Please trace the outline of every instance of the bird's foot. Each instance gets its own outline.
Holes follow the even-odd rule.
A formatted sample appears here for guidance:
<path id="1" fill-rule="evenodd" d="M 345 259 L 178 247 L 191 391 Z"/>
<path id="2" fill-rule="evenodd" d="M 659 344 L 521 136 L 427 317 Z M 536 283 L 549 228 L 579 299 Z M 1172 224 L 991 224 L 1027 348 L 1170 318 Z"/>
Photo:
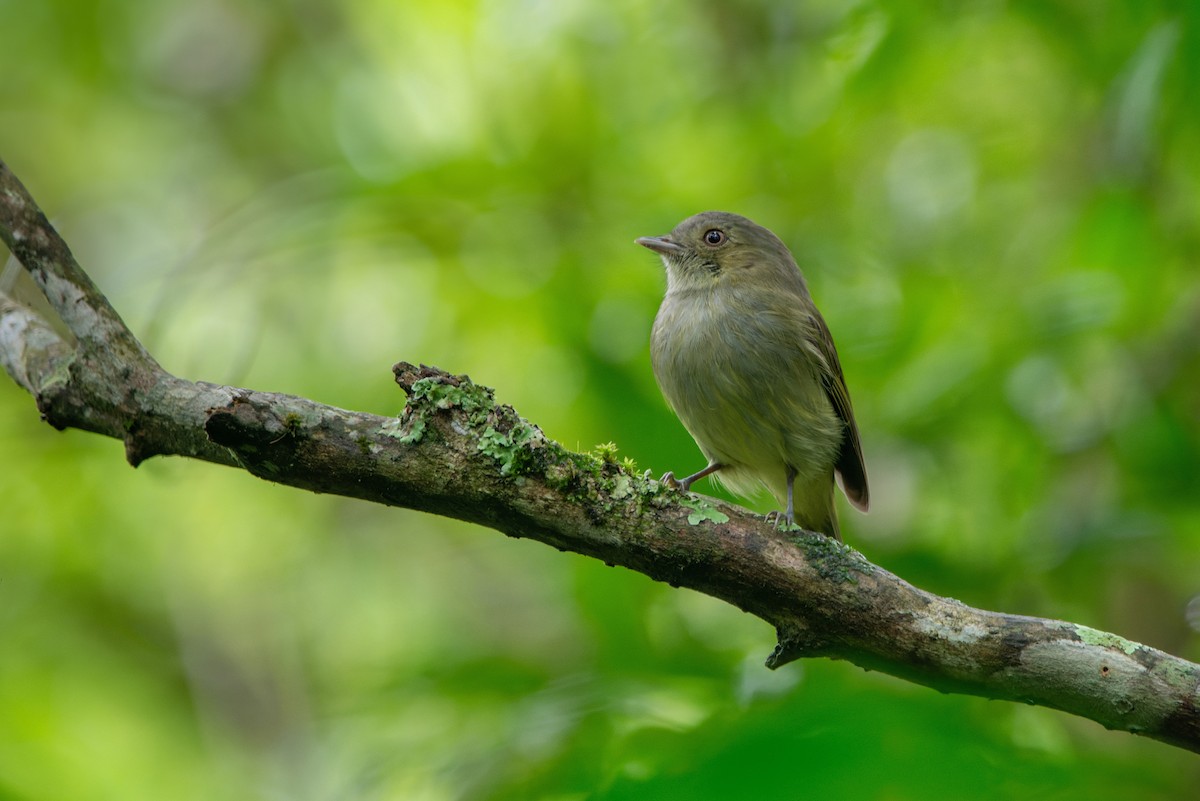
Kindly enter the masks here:
<path id="1" fill-rule="evenodd" d="M 676 489 L 686 492 L 687 490 L 687 486 L 675 478 L 673 471 L 668 471 L 660 478 L 660 482 L 669 488 Z"/>
<path id="2" fill-rule="evenodd" d="M 787 532 L 794 531 L 802 531 L 803 529 L 795 524 L 794 514 L 776 510 L 765 514 L 765 520 L 773 525 L 776 530 Z"/>

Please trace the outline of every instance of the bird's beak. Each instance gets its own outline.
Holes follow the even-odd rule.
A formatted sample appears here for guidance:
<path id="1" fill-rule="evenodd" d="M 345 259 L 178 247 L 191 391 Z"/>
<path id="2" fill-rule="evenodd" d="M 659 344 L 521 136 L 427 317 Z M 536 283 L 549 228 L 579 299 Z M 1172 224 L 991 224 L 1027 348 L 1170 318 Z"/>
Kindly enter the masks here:
<path id="1" fill-rule="evenodd" d="M 671 240 L 669 236 L 663 236 L 654 237 L 641 237 L 635 240 L 636 243 L 643 246 L 664 256 L 674 255 L 682 252 L 684 248 L 677 243 Z"/>

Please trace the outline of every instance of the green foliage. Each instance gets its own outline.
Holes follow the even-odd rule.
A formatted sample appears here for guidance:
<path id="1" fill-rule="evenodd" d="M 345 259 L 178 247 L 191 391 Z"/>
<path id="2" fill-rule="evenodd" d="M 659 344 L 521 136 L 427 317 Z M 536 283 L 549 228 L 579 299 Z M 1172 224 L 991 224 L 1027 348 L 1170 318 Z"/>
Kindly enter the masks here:
<path id="1" fill-rule="evenodd" d="M 679 498 L 632 464 L 687 475 L 704 461 L 653 385 L 645 342 L 664 284 L 658 261 L 631 242 L 708 207 L 745 213 L 791 244 L 836 338 L 864 442 L 874 504 L 866 517 L 842 505 L 842 529 L 849 544 L 909 581 L 973 605 L 1069 620 L 1200 659 L 1200 272 L 1200 6 L 1174 2 L 591 2 L 212 2 L 0 0 L 0 149 L 147 348 L 174 373 L 392 415 L 406 402 L 387 370 L 400 358 L 470 374 L 531 423 L 487 419 L 492 402 L 435 382 L 413 389 L 430 403 L 474 407 L 487 451 L 513 473 L 535 468 L 577 492 L 597 480 L 637 506 Z M 121 444 L 40 424 L 32 399 L 0 380 L 0 796 L 26 799 L 343 797 L 448 799 L 821 797 L 1181 799 L 1200 783 L 1195 757 L 1046 710 L 939 694 L 833 662 L 761 667 L 774 642 L 768 626 L 721 603 L 588 560 L 424 515 L 301 493 L 209 465 L 157 459 L 123 470 Z M 571 450 L 612 442 L 581 458 L 520 448 L 535 424 Z M 414 444 L 431 431 L 415 413 L 388 430 Z M 854 577 L 846 554 L 828 551 L 815 562 Z"/>

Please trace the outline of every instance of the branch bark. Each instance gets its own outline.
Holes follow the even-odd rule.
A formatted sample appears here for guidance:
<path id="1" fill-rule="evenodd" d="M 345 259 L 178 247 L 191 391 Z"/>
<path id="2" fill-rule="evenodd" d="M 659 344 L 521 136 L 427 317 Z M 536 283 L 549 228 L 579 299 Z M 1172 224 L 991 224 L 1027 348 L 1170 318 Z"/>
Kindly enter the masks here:
<path id="1" fill-rule="evenodd" d="M 79 428 L 123 440 L 132 466 L 153 455 L 181 455 L 239 468 L 273 482 L 466 520 L 518 537 L 527 537 L 722 599 L 776 626 L 779 642 L 766 663 L 773 668 L 803 657 L 833 657 L 943 690 L 1043 705 L 1092 719 L 1110 729 L 1120 729 L 1200 752 L 1200 665 L 1117 636 L 1072 623 L 978 610 L 919 589 L 819 533 L 777 533 L 761 517 L 723 502 L 679 492 L 615 462 L 610 454 L 570 453 L 467 377 L 401 362 L 393 371 L 409 402 L 399 419 L 343 410 L 298 397 L 184 380 L 166 373 L 134 337 L 7 166 L 0 162 L 0 237 L 27 270 L 75 339 L 70 341 L 25 306 L 0 295 L 0 360 L 14 380 L 32 394 L 44 419 L 58 429 Z"/>

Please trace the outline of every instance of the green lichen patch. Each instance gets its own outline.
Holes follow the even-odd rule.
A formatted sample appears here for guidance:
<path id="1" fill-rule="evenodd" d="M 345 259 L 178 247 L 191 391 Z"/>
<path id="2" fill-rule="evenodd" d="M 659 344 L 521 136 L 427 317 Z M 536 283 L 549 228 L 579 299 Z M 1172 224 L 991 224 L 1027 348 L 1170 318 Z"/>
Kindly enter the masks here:
<path id="1" fill-rule="evenodd" d="M 1097 630 L 1083 625 L 1074 625 L 1073 628 L 1079 640 L 1086 644 L 1119 650 L 1128 655 L 1132 655 L 1139 649 L 1144 646 L 1126 639 L 1117 635 Z"/>
<path id="2" fill-rule="evenodd" d="M 610 496 L 617 500 L 628 498 L 634 494 L 633 481 L 629 475 L 622 473 L 614 477 L 609 492 Z"/>
<path id="3" fill-rule="evenodd" d="M 1172 687 L 1185 689 L 1190 688 L 1195 689 L 1200 678 L 1200 672 L 1194 664 L 1169 656 L 1154 667 L 1155 673 L 1165 680 Z"/>
<path id="4" fill-rule="evenodd" d="M 659 508 L 668 506 L 673 500 L 668 494 L 668 488 L 653 478 L 648 470 L 641 474 L 636 471 L 636 464 L 630 459 L 626 458 L 619 461 L 610 461 L 603 465 L 597 478 L 598 487 L 616 501 L 632 502 L 638 514 L 642 513 L 647 505 Z M 708 519 L 723 523 L 728 519 L 705 503 L 703 509 L 693 509 L 700 516 L 697 521 Z"/>
<path id="5" fill-rule="evenodd" d="M 452 377 L 444 375 L 432 375 L 415 381 L 408 390 L 408 402 L 401 416 L 382 425 L 379 434 L 399 440 L 403 444 L 418 444 L 428 431 L 429 416 L 439 411 L 459 410 L 466 415 L 467 426 L 477 428 L 486 424 L 495 408 L 493 389 L 475 384 L 463 377 Z"/>
<path id="6" fill-rule="evenodd" d="M 695 496 L 689 496 L 679 500 L 681 505 L 691 510 L 688 516 L 688 524 L 694 526 L 698 525 L 702 522 L 707 521 L 719 524 L 728 522 L 729 517 L 703 498 Z"/>
<path id="7" fill-rule="evenodd" d="M 628 457 L 618 459 L 618 447 L 612 442 L 602 443 L 586 453 L 572 452 L 546 437 L 540 429 L 522 418 L 509 406 L 495 404 L 493 389 L 475 384 L 464 376 L 451 376 L 440 372 L 407 383 L 408 402 L 403 415 L 382 425 L 379 433 L 407 444 L 415 444 L 438 429 L 432 426 L 433 415 L 449 411 L 454 414 L 450 424 L 458 434 L 473 436 L 477 452 L 497 461 L 500 475 L 507 478 L 538 477 L 548 486 L 577 500 L 595 504 L 603 499 L 604 510 L 610 510 L 618 503 L 634 503 L 639 509 L 646 500 L 662 506 L 665 489 L 658 481 L 636 474 L 636 463 Z M 693 509 L 694 524 L 707 520 L 726 521 L 725 515 L 704 506 Z"/>
<path id="8" fill-rule="evenodd" d="M 403 417 L 391 419 L 381 425 L 379 431 L 381 435 L 390 437 L 398 440 L 404 444 L 415 444 L 420 442 L 424 435 L 427 424 L 422 414 L 408 412 Z"/>
<path id="9" fill-rule="evenodd" d="M 472 426 L 482 424 L 495 405 L 493 392 L 491 388 L 464 381 L 455 384 L 438 377 L 427 377 L 414 382 L 409 393 L 408 406 L 412 411 L 431 406 L 435 408 L 445 410 L 456 408 L 468 413 L 468 421 Z"/>
<path id="10" fill-rule="evenodd" d="M 672 502 L 673 488 L 653 477 L 651 470 L 646 470 L 638 479 L 636 487 L 639 495 L 639 503 L 647 504 L 656 508 L 664 508 Z"/>
<path id="11" fill-rule="evenodd" d="M 518 422 L 505 431 L 489 425 L 479 437 L 478 450 L 496 460 L 500 465 L 500 471 L 503 476 L 527 474 L 536 462 L 533 452 L 533 443 L 546 441 L 539 428 L 518 417 Z"/>

